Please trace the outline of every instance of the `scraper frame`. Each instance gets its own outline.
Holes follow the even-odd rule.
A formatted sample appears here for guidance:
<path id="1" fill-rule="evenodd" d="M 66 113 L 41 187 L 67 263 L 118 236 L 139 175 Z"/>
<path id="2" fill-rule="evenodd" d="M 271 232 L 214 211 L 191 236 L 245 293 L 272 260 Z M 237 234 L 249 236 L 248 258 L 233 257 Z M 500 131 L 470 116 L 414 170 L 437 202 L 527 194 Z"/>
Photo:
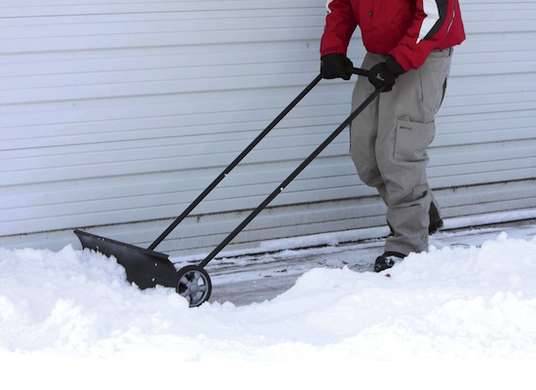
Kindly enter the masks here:
<path id="1" fill-rule="evenodd" d="M 99 236 L 79 230 L 74 230 L 83 247 L 99 252 L 107 256 L 114 256 L 119 264 L 125 268 L 128 281 L 134 283 L 141 289 L 152 288 L 158 285 L 175 288 L 177 292 L 187 299 L 191 307 L 197 307 L 209 299 L 212 291 L 212 285 L 210 277 L 205 268 L 249 223 L 279 195 L 369 104 L 371 104 L 382 91 L 378 88 L 338 126 L 294 171 L 282 182 L 229 234 L 197 265 L 187 265 L 177 271 L 167 254 L 155 251 L 158 245 L 168 237 L 177 227 L 225 178 L 255 147 L 262 139 L 266 137 L 291 110 L 321 81 L 322 77 L 318 75 L 214 180 L 208 186 L 161 234 L 147 249 Z M 369 71 L 359 68 L 353 68 L 353 74 L 368 77 Z"/>

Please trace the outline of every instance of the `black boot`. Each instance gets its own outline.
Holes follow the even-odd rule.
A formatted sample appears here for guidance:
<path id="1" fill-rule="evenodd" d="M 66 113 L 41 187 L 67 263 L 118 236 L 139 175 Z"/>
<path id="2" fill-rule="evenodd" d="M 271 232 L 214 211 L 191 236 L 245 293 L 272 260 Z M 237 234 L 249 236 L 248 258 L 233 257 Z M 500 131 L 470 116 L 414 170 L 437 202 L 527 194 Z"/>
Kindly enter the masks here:
<path id="1" fill-rule="evenodd" d="M 399 262 L 407 256 L 403 254 L 398 252 L 394 252 L 386 252 L 380 256 L 375 260 L 374 269 L 375 272 L 381 272 L 390 268 L 394 266 L 398 262 Z"/>
<path id="2" fill-rule="evenodd" d="M 444 223 L 439 214 L 439 212 L 435 204 L 431 203 L 429 214 L 430 223 L 429 224 L 429 235 L 433 235 L 434 234 L 441 229 L 444 225 Z M 388 221 L 387 224 L 390 230 L 390 232 L 389 236 L 393 236 L 394 235 L 394 231 L 391 225 L 390 225 Z"/>
<path id="3" fill-rule="evenodd" d="M 431 235 L 435 233 L 439 230 L 444 226 L 444 223 L 439 214 L 439 211 L 434 203 L 432 202 L 430 207 L 429 214 L 430 221 L 429 228 L 429 235 Z"/>

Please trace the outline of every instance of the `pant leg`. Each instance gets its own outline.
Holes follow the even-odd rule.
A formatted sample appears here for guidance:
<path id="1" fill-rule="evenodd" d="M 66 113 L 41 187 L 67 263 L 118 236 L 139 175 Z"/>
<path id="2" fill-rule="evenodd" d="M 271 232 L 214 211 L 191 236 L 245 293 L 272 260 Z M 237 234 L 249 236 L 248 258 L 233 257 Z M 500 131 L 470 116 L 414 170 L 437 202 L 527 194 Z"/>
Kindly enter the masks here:
<path id="1" fill-rule="evenodd" d="M 352 123 L 350 127 L 350 148 L 351 156 L 360 178 L 364 183 L 372 187 L 383 187 L 383 180 L 379 171 L 376 159 L 376 151 L 375 146 L 378 128 L 378 100 L 368 106 Z M 370 94 L 374 92 L 374 88 L 366 77 L 359 76 L 353 92 L 352 105 L 352 110 L 355 110 Z M 384 60 L 382 56 L 376 55 L 371 53 L 367 53 L 362 64 L 362 69 L 369 69 L 376 64 Z"/>
<path id="2" fill-rule="evenodd" d="M 433 198 L 427 181 L 426 168 L 428 158 L 426 150 L 435 136 L 435 116 L 442 103 L 451 60 L 451 50 L 432 53 L 422 67 L 401 76 L 391 92 L 382 94 L 379 99 L 378 114 L 378 130 L 375 144 L 376 160 L 385 187 L 378 189 L 388 207 L 387 218 L 394 231 L 394 235 L 386 240 L 385 250 L 404 253 L 426 251 L 428 246 L 429 209 Z"/>
<path id="3" fill-rule="evenodd" d="M 359 175 L 362 181 L 371 187 L 375 187 L 381 197 L 385 203 L 386 193 L 385 186 L 376 159 L 376 141 L 378 129 L 378 100 L 367 107 L 352 123 L 350 127 L 350 143 L 352 159 Z M 366 77 L 360 76 L 353 91 L 352 108 L 354 111 L 375 89 Z M 385 60 L 385 56 L 367 53 L 362 64 L 362 69 L 369 69 L 376 64 Z M 433 198 L 433 202 L 437 205 L 437 202 Z"/>

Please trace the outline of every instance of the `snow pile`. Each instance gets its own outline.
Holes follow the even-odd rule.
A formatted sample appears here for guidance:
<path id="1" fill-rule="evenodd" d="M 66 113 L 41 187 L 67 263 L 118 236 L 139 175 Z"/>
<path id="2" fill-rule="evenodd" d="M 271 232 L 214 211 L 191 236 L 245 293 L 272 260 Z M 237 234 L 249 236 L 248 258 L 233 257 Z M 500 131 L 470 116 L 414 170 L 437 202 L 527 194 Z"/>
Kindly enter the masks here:
<path id="1" fill-rule="evenodd" d="M 0 249 L 0 353 L 49 353 L 72 356 L 108 356 L 140 352 L 170 356 L 176 366 L 192 361 L 211 362 L 231 359 L 268 364 L 287 360 L 309 362 L 328 357 L 331 362 L 347 362 L 362 359 L 441 358 L 536 358 L 536 240 L 511 240 L 504 234 L 478 248 L 454 248 L 432 249 L 430 253 L 413 255 L 389 272 L 391 277 L 370 273 L 357 273 L 347 269 L 316 269 L 302 276 L 293 288 L 272 301 L 240 307 L 227 303 L 211 303 L 197 309 L 188 309 L 185 301 L 169 289 L 139 290 L 125 282 L 123 269 L 112 261 L 93 253 L 76 251 L 68 247 L 58 253 L 30 250 L 9 251 Z"/>

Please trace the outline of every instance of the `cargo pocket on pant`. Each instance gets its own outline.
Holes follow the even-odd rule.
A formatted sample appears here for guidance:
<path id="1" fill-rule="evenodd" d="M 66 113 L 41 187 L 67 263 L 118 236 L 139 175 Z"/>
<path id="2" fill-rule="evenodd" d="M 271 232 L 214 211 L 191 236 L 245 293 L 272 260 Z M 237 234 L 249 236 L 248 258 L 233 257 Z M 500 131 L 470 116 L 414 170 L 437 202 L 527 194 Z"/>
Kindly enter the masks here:
<path id="1" fill-rule="evenodd" d="M 427 148 L 434 139 L 435 131 L 435 124 L 433 121 L 424 123 L 425 122 L 418 122 L 398 119 L 396 125 L 396 129 L 394 155 L 394 160 L 405 162 L 418 162 L 428 160 Z"/>

